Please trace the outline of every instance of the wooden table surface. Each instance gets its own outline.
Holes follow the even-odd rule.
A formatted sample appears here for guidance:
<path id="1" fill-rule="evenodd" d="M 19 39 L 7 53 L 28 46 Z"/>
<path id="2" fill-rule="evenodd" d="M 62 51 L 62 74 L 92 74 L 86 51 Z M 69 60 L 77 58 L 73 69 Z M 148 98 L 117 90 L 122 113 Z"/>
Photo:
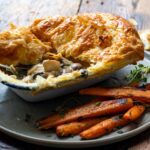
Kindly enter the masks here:
<path id="1" fill-rule="evenodd" d="M 28 24 L 34 20 L 35 18 L 47 16 L 68 15 L 72 15 L 85 12 L 108 12 L 122 16 L 128 19 L 133 17 L 138 23 L 138 29 L 145 29 L 150 28 L 150 9 L 149 11 L 150 1 L 148 0 L 0 0 L 0 30 L 5 29 L 11 21 L 12 22 L 18 25 L 24 25 Z M 134 150 L 150 150 L 150 129 L 141 134 L 128 140 L 101 147 L 101 150 L 127 150 L 125 149 Z M 26 143 L 12 138 L 0 132 L 0 150 L 14 150 L 18 149 L 25 150 L 44 150 L 49 148 Z"/>

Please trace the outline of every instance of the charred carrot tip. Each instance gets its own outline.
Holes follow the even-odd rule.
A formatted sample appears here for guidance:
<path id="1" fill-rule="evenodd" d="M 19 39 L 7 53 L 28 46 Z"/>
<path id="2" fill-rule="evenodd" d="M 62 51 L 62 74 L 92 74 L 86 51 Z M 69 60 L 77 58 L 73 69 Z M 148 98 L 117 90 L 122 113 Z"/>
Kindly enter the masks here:
<path id="1" fill-rule="evenodd" d="M 138 119 L 144 112 L 145 111 L 145 107 L 142 105 L 136 105 L 134 106 L 127 111 L 124 115 L 123 117 L 128 120 L 129 120 L 133 121 Z"/>

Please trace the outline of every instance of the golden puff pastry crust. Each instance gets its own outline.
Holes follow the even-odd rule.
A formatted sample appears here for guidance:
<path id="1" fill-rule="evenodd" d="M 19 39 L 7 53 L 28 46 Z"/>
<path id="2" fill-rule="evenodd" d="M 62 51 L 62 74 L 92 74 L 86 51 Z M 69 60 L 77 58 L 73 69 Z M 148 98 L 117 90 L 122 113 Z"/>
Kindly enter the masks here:
<path id="1" fill-rule="evenodd" d="M 45 42 L 50 42 L 52 47 L 55 49 L 65 57 L 75 59 L 89 63 L 95 63 L 99 61 L 104 62 L 118 61 L 127 57 L 129 59 L 133 58 L 132 62 L 134 63 L 138 60 L 143 59 L 143 45 L 135 28 L 131 23 L 121 17 L 108 14 L 98 13 L 100 14 L 81 14 L 76 16 L 68 17 L 59 17 L 53 18 L 39 19 L 35 20 L 31 27 L 32 32 L 41 40 Z"/>
<path id="2" fill-rule="evenodd" d="M 0 63 L 3 64 L 11 65 L 13 64 L 15 66 L 20 64 L 23 65 L 30 65 L 38 63 L 42 58 L 44 53 L 46 53 L 50 48 L 50 47 L 42 42 L 38 39 L 36 37 L 30 30 L 28 27 L 16 27 L 13 25 L 11 25 L 9 30 L 5 31 L 0 33 Z"/>
<path id="3" fill-rule="evenodd" d="M 134 26 L 128 21 L 119 16 L 115 16 L 110 14 L 98 13 L 94 13 L 92 14 L 82 14 L 71 16 L 50 17 L 42 19 L 38 19 L 34 21 L 32 25 L 27 27 L 22 29 L 18 28 L 11 30 L 7 31 L 6 33 L 10 33 L 10 35 L 2 40 L 1 39 L 4 33 L 0 33 L 0 41 L 6 42 L 6 46 L 0 43 L 0 54 L 3 51 L 7 51 L 0 58 L 0 63 L 9 64 L 13 63 L 18 64 L 31 64 L 40 63 L 40 67 L 42 68 L 42 60 L 45 63 L 57 62 L 49 60 L 44 61 L 45 57 L 50 55 L 53 56 L 53 59 L 57 58 L 58 59 L 62 57 L 72 61 L 76 63 L 81 63 L 82 69 L 76 69 L 69 72 L 65 72 L 63 67 L 60 74 L 55 76 L 51 75 L 47 76 L 46 78 L 39 74 L 32 82 L 36 87 L 36 91 L 40 91 L 44 89 L 50 88 L 54 88 L 76 84 L 81 81 L 90 79 L 95 78 L 100 78 L 107 74 L 111 73 L 129 64 L 135 64 L 138 60 L 142 60 L 144 56 L 144 47 L 142 42 Z M 11 49 L 9 50 L 10 43 L 7 41 L 15 41 L 14 34 L 16 37 L 16 30 L 19 35 L 17 33 L 17 38 L 25 40 L 30 34 L 30 39 L 31 47 L 27 44 L 24 46 L 21 45 L 21 50 L 18 54 L 20 47 L 19 43 L 15 43 L 15 47 L 12 51 L 12 54 L 16 53 L 15 59 L 8 55 L 6 55 Z M 26 83 L 27 78 L 22 80 L 16 79 L 10 77 L 9 80 L 21 84 L 21 82 Z M 36 53 L 33 60 L 30 61 L 27 53 L 34 52 Z M 8 77 L 2 72 L 0 72 L 0 77 L 8 79 Z M 9 58 L 7 62 L 6 57 Z M 34 69 L 37 67 L 35 65 Z M 61 66 L 62 64 L 58 65 Z"/>

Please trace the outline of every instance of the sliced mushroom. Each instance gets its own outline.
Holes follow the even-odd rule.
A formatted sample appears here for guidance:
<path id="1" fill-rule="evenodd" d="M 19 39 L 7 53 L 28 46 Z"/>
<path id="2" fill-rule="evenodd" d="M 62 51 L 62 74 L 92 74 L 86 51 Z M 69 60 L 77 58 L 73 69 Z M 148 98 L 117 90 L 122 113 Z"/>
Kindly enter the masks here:
<path id="1" fill-rule="evenodd" d="M 44 77 L 46 78 L 51 76 L 52 77 L 56 77 L 60 75 L 62 73 L 58 71 L 52 71 L 50 72 L 45 72 Z"/>
<path id="2" fill-rule="evenodd" d="M 37 76 L 43 76 L 41 77 L 45 78 L 45 73 L 43 72 L 37 72 L 39 73 L 35 73 L 32 77 L 34 79 L 36 79 Z"/>
<path id="3" fill-rule="evenodd" d="M 45 72 L 58 71 L 62 70 L 61 69 L 61 65 L 59 61 L 53 60 L 44 60 L 43 63 L 43 65 Z"/>
<path id="4" fill-rule="evenodd" d="M 38 64 L 34 66 L 30 69 L 29 69 L 27 74 L 30 75 L 34 75 L 38 73 L 43 73 L 44 72 L 44 68 L 42 64 Z"/>

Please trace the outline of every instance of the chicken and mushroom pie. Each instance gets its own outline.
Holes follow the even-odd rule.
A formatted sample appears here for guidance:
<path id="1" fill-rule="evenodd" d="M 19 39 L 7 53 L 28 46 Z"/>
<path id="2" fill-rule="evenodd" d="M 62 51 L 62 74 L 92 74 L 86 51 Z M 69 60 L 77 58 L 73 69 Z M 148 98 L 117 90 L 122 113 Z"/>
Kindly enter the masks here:
<path id="1" fill-rule="evenodd" d="M 74 16 L 51 17 L 35 20 L 30 26 L 24 27 L 12 27 L 10 30 L 0 33 L 0 56 L 1 70 L 0 74 L 1 80 L 21 84 L 32 84 L 36 85 L 35 91 L 38 91 L 43 89 L 60 87 L 79 82 L 86 79 L 97 77 L 101 78 L 104 75 L 115 71 L 129 64 L 135 64 L 138 60 L 142 60 L 144 56 L 144 47 L 134 26 L 129 22 L 121 17 L 109 14 L 97 13 L 92 14 L 82 14 Z"/>

